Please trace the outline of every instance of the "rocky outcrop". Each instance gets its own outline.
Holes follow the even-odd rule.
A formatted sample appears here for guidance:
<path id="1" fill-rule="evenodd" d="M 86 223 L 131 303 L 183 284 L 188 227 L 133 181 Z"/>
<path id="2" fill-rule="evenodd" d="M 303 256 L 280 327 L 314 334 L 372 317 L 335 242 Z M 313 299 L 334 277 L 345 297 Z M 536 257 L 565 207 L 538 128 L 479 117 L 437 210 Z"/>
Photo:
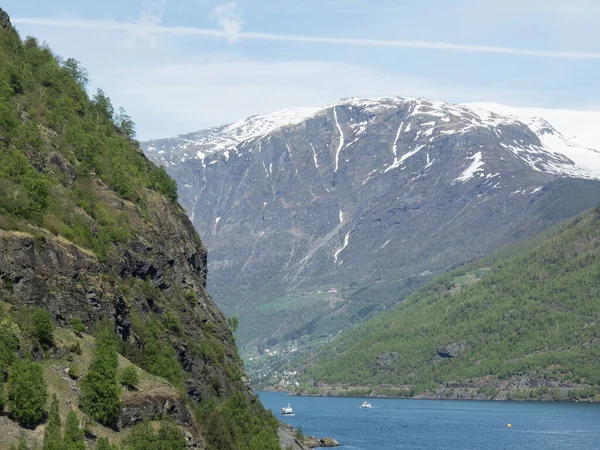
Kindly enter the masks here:
<path id="1" fill-rule="evenodd" d="M 305 445 L 296 431 L 293 427 L 287 424 L 280 422 L 278 432 L 280 443 L 282 450 L 308 450 L 312 447 Z"/>
<path id="2" fill-rule="evenodd" d="M 12 29 L 12 27 L 9 16 L 4 10 L 0 8 L 0 28 L 11 29 Z"/>
<path id="3" fill-rule="evenodd" d="M 436 350 L 436 354 L 441 358 L 452 358 L 456 357 L 462 353 L 467 349 L 467 345 L 464 343 L 452 343 L 445 345 L 439 346 Z"/>
<path id="4" fill-rule="evenodd" d="M 340 444 L 334 439 L 329 437 L 319 438 L 312 436 L 307 436 L 303 438 L 306 445 L 311 448 L 322 447 L 338 447 Z"/>
<path id="5" fill-rule="evenodd" d="M 282 450 L 292 449 L 290 450 L 307 450 L 318 447 L 336 447 L 340 445 L 336 440 L 330 437 L 319 438 L 312 436 L 302 436 L 291 426 L 280 421 L 278 432 Z"/>
<path id="6" fill-rule="evenodd" d="M 79 317 L 90 330 L 96 322 L 107 317 L 113 320 L 116 332 L 126 341 L 140 345 L 132 327 L 131 318 L 134 314 L 145 322 L 152 315 L 159 320 L 167 313 L 176 316 L 184 333 L 172 333 L 164 339 L 176 349 L 186 376 L 186 385 L 195 400 L 217 396 L 226 396 L 242 390 L 249 400 L 252 393 L 245 379 L 230 379 L 226 367 L 241 366 L 229 327 L 224 316 L 206 292 L 206 252 L 182 209 L 154 192 L 148 192 L 149 206 L 144 218 L 136 206 L 120 198 L 112 191 L 97 181 L 103 200 L 115 214 L 125 213 L 136 235 L 128 242 L 116 245 L 103 262 L 95 254 L 43 229 L 30 228 L 26 232 L 0 230 L 0 297 L 7 297 L 10 302 L 21 307 L 42 306 L 49 310 L 59 325 L 66 326 L 73 317 Z M 217 364 L 196 351 L 192 351 L 192 347 L 210 338 L 210 347 L 218 346 L 222 348 L 222 360 Z M 149 282 L 156 298 L 149 298 L 139 286 Z M 210 337 L 204 328 L 209 321 L 210 325 Z"/>
<path id="7" fill-rule="evenodd" d="M 129 395 L 122 399 L 122 403 L 120 415 L 118 421 L 118 428 L 125 428 L 130 427 L 146 419 L 151 420 L 157 420 L 163 417 L 169 416 L 180 425 L 188 427 L 192 425 L 192 417 L 185 404 L 184 400 L 174 392 L 146 392 Z"/>
<path id="8" fill-rule="evenodd" d="M 386 352 L 377 358 L 375 363 L 376 367 L 382 370 L 387 370 L 391 368 L 394 363 L 400 356 L 397 352 Z"/>

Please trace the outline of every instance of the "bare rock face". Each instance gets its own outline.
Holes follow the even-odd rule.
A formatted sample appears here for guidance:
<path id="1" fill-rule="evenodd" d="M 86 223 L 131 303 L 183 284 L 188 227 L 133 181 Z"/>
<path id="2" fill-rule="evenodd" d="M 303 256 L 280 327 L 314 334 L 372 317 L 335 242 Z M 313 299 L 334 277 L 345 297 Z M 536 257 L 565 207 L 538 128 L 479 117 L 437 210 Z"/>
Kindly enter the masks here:
<path id="1" fill-rule="evenodd" d="M 1 8 L 0 9 L 0 28 L 11 29 L 12 29 L 12 25 L 11 24 L 9 15 Z"/>
<path id="2" fill-rule="evenodd" d="M 437 348 L 436 353 L 439 357 L 444 358 L 453 358 L 461 354 L 467 349 L 467 345 L 464 343 L 450 343 L 452 344 L 443 345 Z"/>
<path id="3" fill-rule="evenodd" d="M 280 422 L 278 433 L 282 450 L 283 449 L 302 450 L 308 450 L 312 448 L 300 440 L 296 432 L 293 427 L 287 424 Z"/>
<path id="4" fill-rule="evenodd" d="M 105 260 L 100 262 L 94 253 L 41 229 L 34 233 L 0 230 L 0 296 L 20 307 L 42 306 L 49 310 L 59 325 L 66 326 L 73 317 L 79 317 L 89 329 L 102 318 L 110 318 L 122 339 L 134 343 L 138 340 L 132 327 L 132 314 L 144 321 L 152 316 L 159 321 L 168 312 L 175 315 L 181 325 L 181 333 L 174 332 L 163 338 L 176 350 L 184 372 L 186 386 L 196 400 L 218 396 L 228 398 L 231 394 L 242 391 L 247 398 L 251 398 L 251 390 L 244 379 L 232 379 L 227 373 L 227 369 L 236 366 L 242 371 L 231 332 L 224 316 L 206 292 L 206 251 L 181 208 L 155 193 L 148 192 L 149 204 L 147 216 L 143 217 L 133 204 L 118 197 L 109 188 L 103 188 L 104 201 L 114 210 L 126 212 L 137 234 L 131 241 L 116 245 Z M 192 347 L 210 338 L 210 346 L 218 345 L 223 349 L 220 362 L 216 364 Z M 154 291 L 163 298 L 162 308 L 135 286 L 149 282 Z"/>
<path id="5" fill-rule="evenodd" d="M 162 417 L 170 416 L 179 425 L 190 427 L 192 424 L 192 417 L 186 406 L 184 401 L 174 393 L 170 392 L 144 392 L 127 396 L 122 403 L 121 411 L 118 422 L 118 428 L 124 428 L 131 427 L 145 419 L 152 420 L 158 420 Z"/>
<path id="6" fill-rule="evenodd" d="M 310 448 L 323 447 L 336 447 L 340 445 L 338 441 L 330 437 L 319 438 L 312 436 L 305 436 L 304 441 Z"/>
<path id="7" fill-rule="evenodd" d="M 399 359 L 400 355 L 396 352 L 386 352 L 378 357 L 375 364 L 377 368 L 383 370 L 387 370 L 391 368 L 395 361 Z"/>

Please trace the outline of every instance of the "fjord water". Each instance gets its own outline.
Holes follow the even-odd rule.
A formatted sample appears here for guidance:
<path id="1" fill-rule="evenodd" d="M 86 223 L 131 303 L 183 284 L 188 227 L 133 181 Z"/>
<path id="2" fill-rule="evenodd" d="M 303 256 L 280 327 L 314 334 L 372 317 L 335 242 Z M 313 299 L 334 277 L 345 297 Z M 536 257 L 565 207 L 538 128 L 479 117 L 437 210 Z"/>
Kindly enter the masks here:
<path id="1" fill-rule="evenodd" d="M 396 399 L 369 399 L 373 409 L 359 409 L 364 398 L 316 397 L 296 397 L 281 393 L 261 392 L 259 396 L 263 404 L 281 420 L 295 427 L 301 426 L 305 435 L 329 436 L 339 441 L 342 447 L 351 450 L 410 449 L 432 449 L 489 450 L 572 449 L 585 450 L 600 449 L 600 404 L 574 403 L 497 402 Z M 281 416 L 279 410 L 289 402 L 294 410 L 294 416 Z"/>

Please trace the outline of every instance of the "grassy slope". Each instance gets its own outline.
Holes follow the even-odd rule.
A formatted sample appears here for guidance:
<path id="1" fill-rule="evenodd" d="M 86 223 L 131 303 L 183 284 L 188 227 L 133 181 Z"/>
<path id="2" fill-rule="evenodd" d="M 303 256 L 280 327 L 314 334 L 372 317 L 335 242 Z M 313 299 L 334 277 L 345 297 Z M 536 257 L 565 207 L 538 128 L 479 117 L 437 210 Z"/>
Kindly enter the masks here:
<path id="1" fill-rule="evenodd" d="M 73 409 L 80 420 L 86 423 L 87 429 L 99 437 L 107 437 L 111 443 L 118 443 L 129 434 L 130 429 L 116 431 L 86 419 L 86 415 L 78 407 L 78 391 L 82 379 L 92 359 L 92 353 L 95 346 L 95 340 L 92 336 L 85 334 L 78 336 L 69 329 L 55 329 L 55 348 L 60 349 L 63 354 L 60 358 L 53 358 L 45 359 L 42 363 L 49 394 L 56 394 L 59 400 L 60 412 L 64 424 L 64 419 L 69 411 Z M 135 365 L 125 358 L 119 356 L 119 371 L 129 366 L 136 367 L 141 380 L 134 394 L 141 395 L 159 392 L 165 396 L 174 400 L 181 398 L 181 393 L 164 379 L 150 374 Z M 0 442 L 0 449 L 8 449 L 13 444 L 17 445 L 20 437 L 24 436 L 28 443 L 35 443 L 42 444 L 45 426 L 41 425 L 32 430 L 17 427 L 15 423 L 7 416 L 2 416 L 0 420 L 0 434 L 7 437 Z M 123 389 L 121 396 L 122 401 L 128 398 L 133 393 Z M 76 370 L 78 377 L 70 376 L 66 373 L 67 368 Z M 78 348 L 77 352 L 66 350 L 74 347 Z"/>
<path id="2" fill-rule="evenodd" d="M 318 355 L 316 364 L 306 371 L 305 380 L 316 380 L 323 383 L 371 386 L 392 385 L 396 386 L 441 385 L 448 382 L 483 381 L 482 385 L 497 386 L 504 380 L 526 376 L 559 386 L 592 386 L 600 390 L 600 221 L 598 209 L 571 220 L 527 242 L 512 245 L 485 259 L 452 272 L 424 286 L 391 311 L 347 332 L 328 346 Z M 453 343 L 464 344 L 466 350 L 454 358 L 435 358 L 438 347 Z M 378 357 L 388 352 L 395 352 L 389 365 L 377 365 Z M 474 276 L 483 276 L 477 283 L 463 283 Z M 492 268 L 488 273 L 476 271 L 483 268 Z"/>

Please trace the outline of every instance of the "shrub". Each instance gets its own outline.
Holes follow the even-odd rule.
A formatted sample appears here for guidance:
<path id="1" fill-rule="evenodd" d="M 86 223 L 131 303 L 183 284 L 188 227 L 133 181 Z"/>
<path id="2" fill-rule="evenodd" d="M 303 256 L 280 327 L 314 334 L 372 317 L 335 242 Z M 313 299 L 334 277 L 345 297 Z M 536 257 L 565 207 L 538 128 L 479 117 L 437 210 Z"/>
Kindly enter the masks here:
<path id="1" fill-rule="evenodd" d="M 68 370 L 68 375 L 73 379 L 79 379 L 80 375 L 80 371 L 78 365 L 73 362 L 69 362 L 67 366 Z"/>
<path id="2" fill-rule="evenodd" d="M 178 426 L 174 423 L 172 419 L 168 418 L 162 421 L 158 433 L 154 432 L 149 422 L 147 421 L 142 422 L 135 426 L 129 436 L 122 441 L 122 450 L 161 450 L 165 449 L 172 450 L 183 450 L 187 449 L 187 445 L 185 439 Z"/>
<path id="3" fill-rule="evenodd" d="M 97 445 L 96 450 L 117 450 L 119 449 L 115 446 L 110 445 L 108 439 L 104 437 L 99 437 Z"/>
<path id="4" fill-rule="evenodd" d="M 86 329 L 86 328 L 81 319 L 81 318 L 77 317 L 73 317 L 72 319 L 71 317 L 70 323 L 71 327 L 75 333 L 79 335 L 87 330 Z"/>
<path id="5" fill-rule="evenodd" d="M 44 432 L 43 450 L 63 450 L 63 441 L 60 432 L 61 424 L 58 400 L 56 394 L 54 394 L 50 408 L 48 418 Z"/>
<path id="6" fill-rule="evenodd" d="M 86 446 L 84 438 L 84 432 L 79 425 L 79 421 L 75 412 L 71 410 L 68 414 L 67 417 L 64 436 L 64 446 L 65 450 L 86 450 Z"/>
<path id="7" fill-rule="evenodd" d="M 127 366 L 121 373 L 121 384 L 131 390 L 135 389 L 139 383 L 140 380 L 139 375 L 135 367 Z"/>
<path id="8" fill-rule="evenodd" d="M 174 315 L 167 313 L 168 314 L 164 314 L 163 319 L 162 318 L 164 324 L 167 329 L 176 333 L 180 333 L 182 329 L 180 321 L 178 317 Z"/>
<path id="9" fill-rule="evenodd" d="M 80 399 L 80 405 L 83 411 L 90 415 L 93 419 L 106 426 L 114 426 L 118 420 L 120 409 L 120 390 L 117 380 L 117 367 L 118 361 L 115 340 L 110 330 L 105 330 L 98 338 L 92 361 L 84 378 L 81 387 L 82 393 Z"/>
<path id="10" fill-rule="evenodd" d="M 34 334 L 40 344 L 49 346 L 53 345 L 54 337 L 54 323 L 51 315 L 45 308 L 35 308 L 32 313 L 32 317 Z"/>
<path id="11" fill-rule="evenodd" d="M 40 364 L 29 361 L 16 361 L 11 368 L 8 384 L 8 402 L 11 413 L 21 425 L 29 427 L 34 426 L 42 419 L 44 412 L 48 394 L 46 381 Z"/>
<path id="12" fill-rule="evenodd" d="M 16 357 L 16 353 L 19 347 L 20 331 L 18 325 L 8 319 L 4 319 L 0 324 L 0 382 L 4 381 L 7 370 L 14 361 Z"/>

